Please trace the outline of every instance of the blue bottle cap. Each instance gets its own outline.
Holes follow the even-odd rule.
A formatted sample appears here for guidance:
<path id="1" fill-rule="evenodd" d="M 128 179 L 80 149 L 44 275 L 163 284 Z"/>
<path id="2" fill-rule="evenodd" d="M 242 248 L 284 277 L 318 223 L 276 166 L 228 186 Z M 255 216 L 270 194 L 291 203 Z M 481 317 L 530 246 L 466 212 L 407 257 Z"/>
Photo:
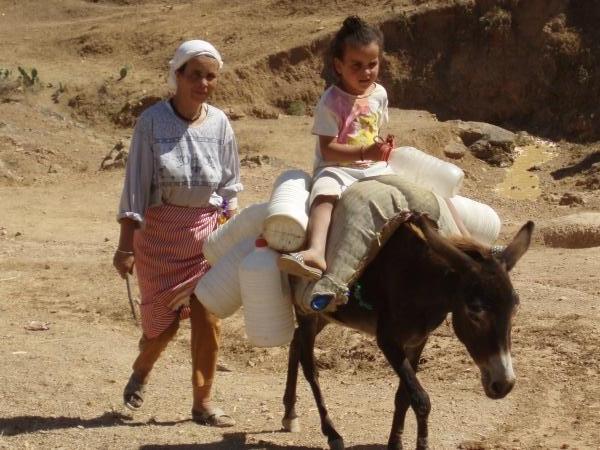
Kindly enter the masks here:
<path id="1" fill-rule="evenodd" d="M 315 311 L 321 311 L 325 309 L 331 301 L 332 300 L 332 296 L 328 295 L 319 295 L 315 297 L 311 301 L 310 305 L 311 309 Z"/>

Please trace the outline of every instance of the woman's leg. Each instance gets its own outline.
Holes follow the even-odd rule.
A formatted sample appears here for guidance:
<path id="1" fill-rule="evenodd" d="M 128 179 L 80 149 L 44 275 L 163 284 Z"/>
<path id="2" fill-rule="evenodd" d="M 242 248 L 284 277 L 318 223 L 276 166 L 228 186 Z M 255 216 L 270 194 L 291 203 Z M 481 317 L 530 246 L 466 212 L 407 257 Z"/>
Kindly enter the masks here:
<path id="1" fill-rule="evenodd" d="M 193 413 L 211 412 L 217 409 L 212 406 L 211 392 L 216 370 L 221 326 L 220 319 L 210 313 L 193 294 L 190 300 L 191 316 L 191 347 L 192 361 Z M 234 421 L 229 418 L 232 426 Z"/>
<path id="2" fill-rule="evenodd" d="M 220 427 L 229 427 L 235 425 L 235 421 L 221 410 L 212 404 L 211 392 L 216 371 L 220 333 L 220 320 L 206 309 L 193 294 L 190 300 L 191 316 L 191 336 L 192 370 L 193 401 L 192 414 L 193 420 L 201 424 Z"/>
<path id="3" fill-rule="evenodd" d="M 147 384 L 150 373 L 155 363 L 158 359 L 160 355 L 177 332 L 179 325 L 179 321 L 177 318 L 166 330 L 157 337 L 149 339 L 144 335 L 140 338 L 139 345 L 139 353 L 132 367 L 133 371 L 124 389 L 123 396 L 125 405 L 131 409 L 135 410 L 143 407 L 145 386 Z"/>
<path id="4" fill-rule="evenodd" d="M 147 384 L 150 373 L 155 363 L 158 359 L 160 355 L 175 335 L 179 327 L 179 320 L 175 319 L 171 325 L 162 333 L 157 337 L 149 339 L 144 335 L 140 338 L 139 347 L 140 352 L 133 365 L 133 374 L 137 380 L 142 384 Z"/>

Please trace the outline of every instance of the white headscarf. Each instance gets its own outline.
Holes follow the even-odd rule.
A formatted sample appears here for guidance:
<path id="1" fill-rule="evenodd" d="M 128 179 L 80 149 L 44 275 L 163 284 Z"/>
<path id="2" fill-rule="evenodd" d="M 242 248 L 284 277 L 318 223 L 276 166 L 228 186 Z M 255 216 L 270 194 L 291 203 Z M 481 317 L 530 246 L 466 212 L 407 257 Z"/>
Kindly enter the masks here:
<path id="1" fill-rule="evenodd" d="M 219 64 L 219 70 L 224 65 L 220 54 L 213 45 L 208 42 L 201 40 L 190 40 L 181 44 L 176 51 L 174 57 L 169 63 L 168 85 L 172 90 L 176 90 L 177 86 L 176 75 L 176 71 L 190 59 L 199 56 L 208 56 L 217 60 Z"/>

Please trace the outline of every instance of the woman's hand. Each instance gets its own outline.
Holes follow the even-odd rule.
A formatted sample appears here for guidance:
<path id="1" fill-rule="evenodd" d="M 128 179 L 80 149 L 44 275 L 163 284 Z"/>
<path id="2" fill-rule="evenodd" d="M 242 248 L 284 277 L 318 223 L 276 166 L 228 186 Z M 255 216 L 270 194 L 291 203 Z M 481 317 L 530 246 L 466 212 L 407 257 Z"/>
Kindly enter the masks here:
<path id="1" fill-rule="evenodd" d="M 126 278 L 127 274 L 132 274 L 135 259 L 133 253 L 125 252 L 120 250 L 116 250 L 113 259 L 113 265 L 116 269 L 122 278 Z"/>

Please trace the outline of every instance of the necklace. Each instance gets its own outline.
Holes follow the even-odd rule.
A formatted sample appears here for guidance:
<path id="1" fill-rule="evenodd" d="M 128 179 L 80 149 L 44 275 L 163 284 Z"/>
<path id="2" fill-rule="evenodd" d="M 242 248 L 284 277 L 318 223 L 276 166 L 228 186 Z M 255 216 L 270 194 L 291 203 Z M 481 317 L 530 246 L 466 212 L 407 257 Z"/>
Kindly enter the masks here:
<path id="1" fill-rule="evenodd" d="M 173 99 L 170 99 L 169 102 L 176 116 L 182 120 L 188 123 L 192 123 L 199 119 L 206 110 L 207 113 L 207 107 L 204 103 L 201 107 L 200 110 L 197 115 L 192 118 L 191 119 L 184 116 L 178 111 L 174 103 Z"/>

